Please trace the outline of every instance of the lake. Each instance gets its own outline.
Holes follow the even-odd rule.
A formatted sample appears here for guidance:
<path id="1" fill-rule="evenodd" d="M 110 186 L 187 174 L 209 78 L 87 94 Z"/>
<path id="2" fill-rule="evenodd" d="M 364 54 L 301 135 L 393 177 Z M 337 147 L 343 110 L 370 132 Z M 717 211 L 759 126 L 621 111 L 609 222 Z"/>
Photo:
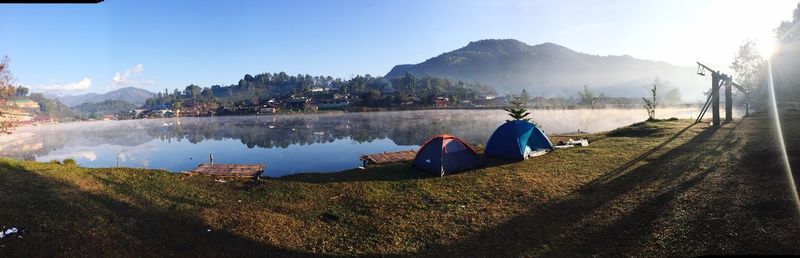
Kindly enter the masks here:
<path id="1" fill-rule="evenodd" d="M 215 163 L 266 163 L 265 176 L 276 177 L 303 172 L 332 172 L 355 168 L 361 165 L 358 157 L 362 154 L 415 149 L 433 135 L 446 134 L 455 135 L 474 145 L 485 144 L 492 132 L 509 117 L 501 110 L 427 110 L 382 112 L 225 117 L 190 117 L 140 120 L 79 122 L 18 128 L 12 135 L 0 136 L 0 155 L 29 160 L 45 161 L 72 158 L 84 167 L 110 167 L 119 166 L 163 169 L 175 172 L 191 170 L 199 164 L 208 161 L 209 154 L 213 154 Z M 547 134 L 574 132 L 594 132 L 610 130 L 644 120 L 647 112 L 639 109 L 602 109 L 598 110 L 532 110 L 532 117 Z M 697 115 L 699 108 L 657 109 L 658 118 L 689 118 Z"/>

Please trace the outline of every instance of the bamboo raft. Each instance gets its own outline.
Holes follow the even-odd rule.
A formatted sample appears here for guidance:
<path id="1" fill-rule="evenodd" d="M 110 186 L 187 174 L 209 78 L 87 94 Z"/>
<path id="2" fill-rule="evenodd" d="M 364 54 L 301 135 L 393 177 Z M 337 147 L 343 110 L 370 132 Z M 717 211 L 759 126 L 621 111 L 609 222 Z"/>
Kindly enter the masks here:
<path id="1" fill-rule="evenodd" d="M 416 156 L 418 150 L 408 150 L 410 151 L 388 152 L 362 155 L 359 159 L 363 162 L 364 166 L 375 164 L 382 164 L 398 162 L 407 161 L 413 160 Z"/>
<path id="2" fill-rule="evenodd" d="M 257 179 L 264 171 L 264 165 L 260 164 L 200 164 L 198 167 L 191 171 L 187 172 L 183 172 L 183 174 L 191 176 L 195 175 L 210 176 L 217 178 L 250 178 Z"/>

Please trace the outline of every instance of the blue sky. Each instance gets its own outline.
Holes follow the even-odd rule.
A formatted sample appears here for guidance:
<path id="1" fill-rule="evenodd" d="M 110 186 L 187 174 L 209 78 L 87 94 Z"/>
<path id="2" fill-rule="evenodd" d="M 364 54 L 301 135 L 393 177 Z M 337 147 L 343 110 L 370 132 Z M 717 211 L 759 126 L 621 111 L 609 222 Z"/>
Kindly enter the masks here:
<path id="1" fill-rule="evenodd" d="M 767 42 L 771 32 L 782 20 L 789 20 L 798 0 L 742 1 L 668 0 L 643 1 L 447 1 L 393 0 L 371 1 L 134 1 L 110 0 L 97 5 L 0 5 L 0 54 L 11 57 L 11 69 L 19 83 L 38 91 L 65 94 L 104 92 L 126 86 L 133 86 L 154 90 L 182 88 L 191 83 L 203 86 L 235 84 L 245 74 L 285 71 L 290 74 L 328 75 L 346 78 L 359 74 L 384 75 L 395 64 L 415 63 L 463 46 L 472 41 L 489 38 L 514 38 L 530 44 L 553 42 L 586 53 L 604 55 L 631 55 L 635 57 L 691 66 L 697 61 L 720 64 L 728 64 L 737 47 L 745 38 Z"/>

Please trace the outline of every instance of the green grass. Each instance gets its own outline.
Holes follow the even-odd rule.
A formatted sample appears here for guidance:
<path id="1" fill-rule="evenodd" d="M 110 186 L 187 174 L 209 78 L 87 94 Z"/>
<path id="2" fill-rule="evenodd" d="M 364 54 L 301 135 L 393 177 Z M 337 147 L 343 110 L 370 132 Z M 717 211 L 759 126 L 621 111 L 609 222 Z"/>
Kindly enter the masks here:
<path id="1" fill-rule="evenodd" d="M 0 252 L 22 256 L 164 256 L 347 255 L 410 255 L 515 256 L 524 255 L 567 256 L 595 254 L 660 255 L 688 255 L 741 252 L 755 241 L 750 238 L 726 246 L 687 249 L 680 245 L 710 240 L 702 235 L 678 236 L 670 235 L 698 222 L 670 223 L 665 219 L 683 217 L 669 209 L 673 202 L 662 193 L 685 194 L 686 181 L 697 180 L 687 176 L 715 163 L 712 155 L 745 155 L 727 152 L 751 143 L 745 139 L 729 143 L 725 149 L 713 149 L 722 133 L 718 130 L 709 131 L 706 125 L 691 125 L 687 119 L 640 123 L 606 133 L 588 135 L 590 146 L 560 150 L 516 164 L 488 158 L 486 167 L 440 178 L 433 176 L 402 163 L 334 173 L 311 173 L 257 181 L 232 181 L 221 183 L 202 177 L 184 177 L 163 171 L 125 168 L 94 169 L 57 164 L 0 159 L 0 229 L 13 226 L 24 230 L 18 236 L 0 239 Z M 793 251 L 798 248 L 780 244 L 798 240 L 793 235 L 770 232 L 773 246 Z M 659 241 L 641 228 L 669 235 Z M 758 225 L 761 229 L 778 230 L 771 220 Z M 768 204 L 782 208 L 786 203 L 779 200 Z M 712 211 L 709 207 L 684 212 Z M 778 219 L 786 221 L 796 217 L 787 215 Z M 721 130 L 735 131 L 728 125 Z"/>

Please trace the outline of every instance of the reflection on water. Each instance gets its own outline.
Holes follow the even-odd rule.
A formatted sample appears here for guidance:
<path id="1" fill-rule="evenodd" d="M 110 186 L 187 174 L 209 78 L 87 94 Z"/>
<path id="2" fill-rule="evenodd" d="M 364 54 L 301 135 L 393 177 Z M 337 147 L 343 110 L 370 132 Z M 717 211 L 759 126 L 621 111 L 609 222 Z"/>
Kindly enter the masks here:
<path id="1" fill-rule="evenodd" d="M 0 155 L 39 161 L 74 159 L 84 167 L 111 167 L 116 166 L 156 168 L 177 171 L 189 170 L 206 161 L 212 152 L 216 163 L 262 163 L 267 165 L 265 176 L 279 176 L 301 172 L 330 172 L 353 168 L 360 165 L 358 158 L 360 154 L 413 149 L 433 135 L 446 133 L 456 135 L 472 144 L 485 144 L 492 131 L 508 118 L 503 110 L 431 110 L 372 113 L 355 113 L 302 115 L 156 119 L 146 120 L 87 122 L 19 128 L 14 135 L 0 137 Z M 532 115 L 548 134 L 580 131 L 589 132 L 604 131 L 643 120 L 647 117 L 643 110 L 535 110 Z M 696 108 L 659 110 L 659 117 L 689 118 L 697 113 Z"/>

